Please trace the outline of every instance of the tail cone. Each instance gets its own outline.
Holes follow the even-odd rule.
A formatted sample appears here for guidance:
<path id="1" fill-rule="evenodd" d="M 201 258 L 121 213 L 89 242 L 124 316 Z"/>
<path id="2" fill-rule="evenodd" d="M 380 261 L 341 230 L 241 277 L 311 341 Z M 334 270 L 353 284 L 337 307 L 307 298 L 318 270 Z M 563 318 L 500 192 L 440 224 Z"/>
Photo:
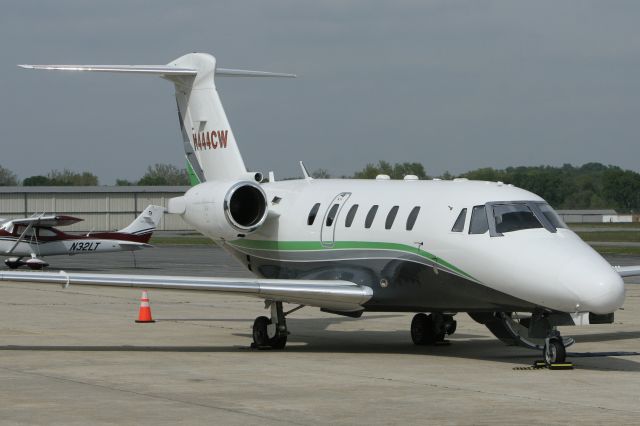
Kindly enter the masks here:
<path id="1" fill-rule="evenodd" d="M 140 301 L 139 315 L 137 320 L 134 322 L 139 323 L 151 323 L 156 322 L 152 318 L 150 305 L 147 292 L 145 289 L 142 294 Z"/>

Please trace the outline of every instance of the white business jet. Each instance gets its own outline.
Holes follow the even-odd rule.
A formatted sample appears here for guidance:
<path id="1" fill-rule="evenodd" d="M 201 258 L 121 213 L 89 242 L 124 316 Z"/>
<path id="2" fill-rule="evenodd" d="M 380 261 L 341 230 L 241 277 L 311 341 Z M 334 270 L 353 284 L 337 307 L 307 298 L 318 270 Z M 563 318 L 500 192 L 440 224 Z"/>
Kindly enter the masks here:
<path id="1" fill-rule="evenodd" d="M 257 276 L 253 279 L 17 272 L 2 272 L 2 280 L 67 284 L 121 286 L 223 292 L 265 299 L 270 315 L 257 317 L 252 330 L 255 347 L 285 348 L 288 332 L 285 318 L 298 307 L 285 311 L 283 303 L 317 307 L 334 314 L 358 317 L 364 312 L 416 312 L 410 327 L 412 340 L 416 345 L 437 344 L 456 331 L 455 314 L 465 312 L 488 327 L 503 342 L 541 349 L 547 362 L 562 362 L 573 339 L 561 337 L 556 326 L 613 322 L 613 313 L 624 304 L 624 287 L 621 276 L 640 274 L 640 266 L 615 269 L 565 225 L 550 206 L 539 196 L 508 184 L 460 179 L 419 181 L 414 175 L 393 181 L 383 174 L 374 180 L 331 179 L 314 181 L 303 167 L 304 179 L 278 182 L 272 172 L 264 184 L 262 174 L 247 171 L 216 90 L 215 78 L 221 76 L 256 77 L 294 77 L 290 75 L 218 68 L 214 56 L 192 52 L 166 65 L 25 65 L 21 67 L 37 69 L 108 72 L 160 76 L 174 84 L 185 151 L 190 174 L 200 181 L 181 197 L 171 199 L 167 208 L 205 235 L 211 238 Z"/>

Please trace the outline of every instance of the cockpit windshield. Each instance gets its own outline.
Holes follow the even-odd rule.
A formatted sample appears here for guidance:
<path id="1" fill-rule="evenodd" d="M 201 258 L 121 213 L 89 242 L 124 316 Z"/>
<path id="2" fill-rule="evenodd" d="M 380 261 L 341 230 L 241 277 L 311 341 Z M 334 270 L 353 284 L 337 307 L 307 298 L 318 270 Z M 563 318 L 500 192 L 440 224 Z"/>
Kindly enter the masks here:
<path id="1" fill-rule="evenodd" d="M 484 234 L 488 231 L 492 237 L 502 236 L 506 233 L 530 229 L 536 229 L 543 228 L 550 232 L 555 233 L 558 228 L 567 228 L 562 220 L 552 208 L 546 202 L 532 201 L 511 201 L 501 202 L 497 202 L 490 202 L 483 205 L 473 207 L 469 230 L 469 234 Z"/>
<path id="2" fill-rule="evenodd" d="M 493 214 L 495 222 L 495 229 L 497 233 L 504 233 L 528 229 L 540 228 L 544 227 L 537 218 L 529 206 L 525 204 L 515 204 L 497 204 L 493 206 Z"/>

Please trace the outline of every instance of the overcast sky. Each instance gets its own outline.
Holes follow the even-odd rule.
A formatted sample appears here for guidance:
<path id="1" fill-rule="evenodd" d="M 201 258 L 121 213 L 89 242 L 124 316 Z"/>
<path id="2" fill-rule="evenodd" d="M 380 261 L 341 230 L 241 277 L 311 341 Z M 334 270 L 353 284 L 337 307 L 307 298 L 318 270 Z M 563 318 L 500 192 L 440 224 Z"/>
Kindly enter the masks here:
<path id="1" fill-rule="evenodd" d="M 92 2 L 71 0 L 50 2 L 0 2 L 0 164 L 16 172 L 20 178 L 64 168 L 95 173 L 103 184 L 112 184 L 116 178 L 138 179 L 152 163 L 185 164 L 171 83 L 152 77 L 18 70 L 18 63 L 163 64 L 193 50 L 215 55 L 221 67 L 298 73 L 298 79 L 217 79 L 218 89 L 248 169 L 266 172 L 273 169 L 279 177 L 299 175 L 297 161 L 303 159 L 309 169 L 326 168 L 334 175 L 348 174 L 382 158 L 391 162 L 420 161 L 433 176 L 447 171 L 458 173 L 481 167 L 600 162 L 640 171 L 640 1 L 627 1 L 369 1 L 124 1 Z"/>

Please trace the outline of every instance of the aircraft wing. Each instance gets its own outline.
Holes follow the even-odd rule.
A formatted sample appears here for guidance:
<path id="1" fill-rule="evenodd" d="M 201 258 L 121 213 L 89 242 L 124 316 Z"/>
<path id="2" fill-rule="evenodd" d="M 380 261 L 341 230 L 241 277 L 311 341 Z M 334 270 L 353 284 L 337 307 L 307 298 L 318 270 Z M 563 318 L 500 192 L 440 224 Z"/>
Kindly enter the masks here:
<path id="1" fill-rule="evenodd" d="M 349 312 L 362 310 L 362 305 L 370 299 L 373 294 L 371 287 L 359 285 L 352 282 L 340 280 L 263 279 L 259 278 L 213 278 L 177 276 L 127 275 L 82 273 L 26 272 L 0 271 L 0 280 L 5 281 L 30 282 L 57 284 L 66 287 L 70 285 L 105 286 L 166 289 L 171 290 L 200 291 L 208 291 L 249 296 L 277 302 L 284 302 Z"/>
<path id="2" fill-rule="evenodd" d="M 73 224 L 78 222 L 83 221 L 83 219 L 71 216 L 61 215 L 47 215 L 45 216 L 35 216 L 26 218 L 16 219 L 11 220 L 12 224 L 17 225 L 27 225 L 32 224 L 35 226 L 65 226 Z"/>
<path id="3" fill-rule="evenodd" d="M 613 266 L 617 273 L 618 272 L 621 277 L 640 276 L 640 265 L 635 265 L 637 266 Z"/>

